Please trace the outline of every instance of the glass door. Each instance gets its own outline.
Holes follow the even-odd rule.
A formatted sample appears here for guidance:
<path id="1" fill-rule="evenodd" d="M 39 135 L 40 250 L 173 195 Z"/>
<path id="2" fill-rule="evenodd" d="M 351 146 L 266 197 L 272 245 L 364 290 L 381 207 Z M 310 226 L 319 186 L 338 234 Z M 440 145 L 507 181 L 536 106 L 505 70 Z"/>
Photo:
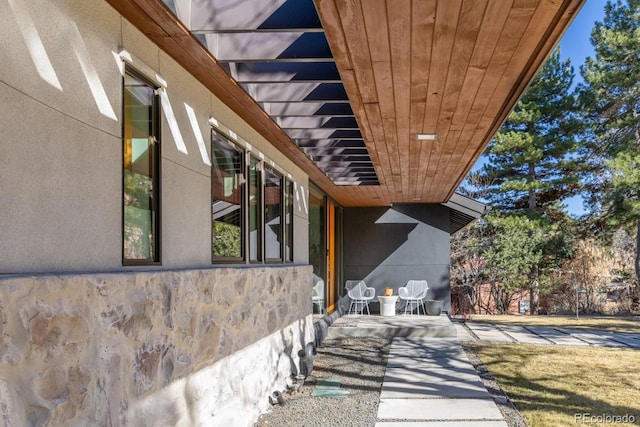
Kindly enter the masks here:
<path id="1" fill-rule="evenodd" d="M 338 231 L 341 218 L 341 212 L 340 207 L 330 201 L 322 191 L 312 186 L 309 195 L 309 263 L 313 266 L 314 280 L 314 289 L 313 296 L 314 314 L 330 313 L 336 309 L 339 297 L 338 288 L 341 279 L 340 268 L 340 259 L 341 235 Z M 323 290 L 321 296 L 318 288 L 323 285 Z M 318 302 L 322 297 L 322 307 Z M 321 279 L 322 285 L 318 284 Z"/>

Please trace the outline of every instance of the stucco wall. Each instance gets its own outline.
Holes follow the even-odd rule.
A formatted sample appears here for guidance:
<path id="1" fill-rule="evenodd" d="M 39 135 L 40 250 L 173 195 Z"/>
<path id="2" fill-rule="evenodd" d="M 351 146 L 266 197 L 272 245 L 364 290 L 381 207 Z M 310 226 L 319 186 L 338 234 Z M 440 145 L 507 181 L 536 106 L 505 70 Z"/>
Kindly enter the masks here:
<path id="1" fill-rule="evenodd" d="M 357 280 L 364 279 L 368 285 L 376 288 L 376 295 L 382 295 L 385 287 L 392 287 L 396 296 L 397 289 L 411 279 L 421 280 L 426 279 L 429 285 L 429 291 L 426 299 L 438 299 L 443 301 L 443 309 L 449 311 L 450 305 L 449 263 L 450 257 L 449 209 L 441 205 L 418 204 L 396 205 L 391 208 L 344 208 L 344 280 Z M 371 308 L 377 308 L 374 303 Z"/>
<path id="2" fill-rule="evenodd" d="M 298 369 L 297 351 L 313 340 L 313 327 L 310 313 L 311 289 L 307 282 L 311 267 L 273 267 L 269 268 L 199 270 L 91 275 L 0 278 L 0 424 L 12 426 L 39 425 L 97 425 L 110 426 L 133 425 L 248 425 L 269 405 L 267 396 L 275 390 L 283 390 L 287 381 Z"/>
<path id="3" fill-rule="evenodd" d="M 0 122 L 2 131 L 0 146 L 0 273 L 90 272 L 122 270 L 122 82 L 123 62 L 117 55 L 122 48 L 130 53 L 138 70 L 154 78 L 157 73 L 166 83 L 166 95 L 177 125 L 173 130 L 165 113 L 161 117 L 161 226 L 162 268 L 197 268 L 211 266 L 211 243 L 210 168 L 202 158 L 195 134 L 200 133 L 210 154 L 210 116 L 232 130 L 295 181 L 299 196 L 295 198 L 294 256 L 296 262 L 307 263 L 307 215 L 301 197 L 306 197 L 307 176 L 183 69 L 102 0 L 17 0 L 0 3 Z M 197 123 L 195 133 L 188 113 L 189 108 L 193 109 Z M 187 154 L 179 150 L 179 140 L 184 140 Z"/>

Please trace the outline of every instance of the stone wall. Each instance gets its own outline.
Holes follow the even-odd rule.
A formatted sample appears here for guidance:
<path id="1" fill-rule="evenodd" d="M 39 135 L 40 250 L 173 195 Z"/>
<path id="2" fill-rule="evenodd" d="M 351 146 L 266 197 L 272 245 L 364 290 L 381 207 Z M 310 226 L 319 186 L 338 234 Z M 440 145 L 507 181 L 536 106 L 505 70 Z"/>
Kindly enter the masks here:
<path id="1" fill-rule="evenodd" d="M 176 271 L 0 278 L 0 424 L 8 426 L 75 425 L 181 425 L 249 425 L 268 405 L 268 396 L 274 390 L 283 389 L 291 374 L 297 373 L 297 351 L 313 339 L 311 308 L 311 267 L 303 266 L 252 268 L 222 268 Z"/>

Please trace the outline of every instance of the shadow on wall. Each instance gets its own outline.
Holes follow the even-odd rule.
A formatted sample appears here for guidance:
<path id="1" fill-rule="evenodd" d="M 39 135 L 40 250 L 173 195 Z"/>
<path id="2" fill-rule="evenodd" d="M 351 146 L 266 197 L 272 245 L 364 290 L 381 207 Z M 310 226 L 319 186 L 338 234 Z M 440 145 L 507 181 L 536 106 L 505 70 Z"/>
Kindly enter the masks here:
<path id="1" fill-rule="evenodd" d="M 344 252 L 343 256 L 344 280 L 365 280 L 368 286 L 374 287 L 377 295 L 381 295 L 385 287 L 391 287 L 396 295 L 399 287 L 404 286 L 408 280 L 428 280 L 429 291 L 425 300 L 438 299 L 444 301 L 443 310 L 449 311 L 450 288 L 449 283 L 450 238 L 449 231 L 449 208 L 438 204 L 413 205 L 397 205 L 392 208 L 348 208 L 344 210 Z M 372 310 L 377 311 L 377 300 L 373 299 Z"/>
<path id="2" fill-rule="evenodd" d="M 435 288 L 430 287 L 428 295 L 428 299 L 433 300 L 450 300 L 450 285 L 445 288 L 441 287 Z M 440 283 L 450 283 L 450 274 L 442 274 L 440 278 Z"/>
<path id="3" fill-rule="evenodd" d="M 350 277 L 344 279 L 362 279 L 368 276 L 378 267 L 386 261 L 409 241 L 409 235 L 418 227 L 419 222 L 407 217 L 403 218 L 388 208 L 366 208 L 362 209 L 345 209 L 344 246 L 344 256 L 345 274 L 350 266 L 358 266 L 358 276 Z"/>
<path id="4" fill-rule="evenodd" d="M 449 233 L 449 209 L 440 205 L 432 205 L 431 208 L 437 212 L 437 218 L 424 207 L 430 205 L 400 204 L 395 204 L 391 209 L 415 220 L 415 224 L 422 223 L 428 224 L 431 226 L 444 233 Z M 446 215 L 439 215 L 443 212 L 438 211 L 446 211 Z"/>

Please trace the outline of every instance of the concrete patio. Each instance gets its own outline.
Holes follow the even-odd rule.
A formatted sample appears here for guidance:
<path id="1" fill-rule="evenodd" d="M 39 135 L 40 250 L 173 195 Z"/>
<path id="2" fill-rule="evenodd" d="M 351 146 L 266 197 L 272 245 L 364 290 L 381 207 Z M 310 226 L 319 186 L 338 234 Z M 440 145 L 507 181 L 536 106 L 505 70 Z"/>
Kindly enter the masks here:
<path id="1" fill-rule="evenodd" d="M 455 327 L 447 315 L 443 314 L 438 316 L 412 315 L 399 314 L 394 316 L 382 316 L 373 314 L 369 315 L 345 315 L 336 320 L 329 328 L 327 338 L 348 337 L 375 337 L 382 338 L 405 337 L 422 337 L 455 338 L 457 335 Z"/>

